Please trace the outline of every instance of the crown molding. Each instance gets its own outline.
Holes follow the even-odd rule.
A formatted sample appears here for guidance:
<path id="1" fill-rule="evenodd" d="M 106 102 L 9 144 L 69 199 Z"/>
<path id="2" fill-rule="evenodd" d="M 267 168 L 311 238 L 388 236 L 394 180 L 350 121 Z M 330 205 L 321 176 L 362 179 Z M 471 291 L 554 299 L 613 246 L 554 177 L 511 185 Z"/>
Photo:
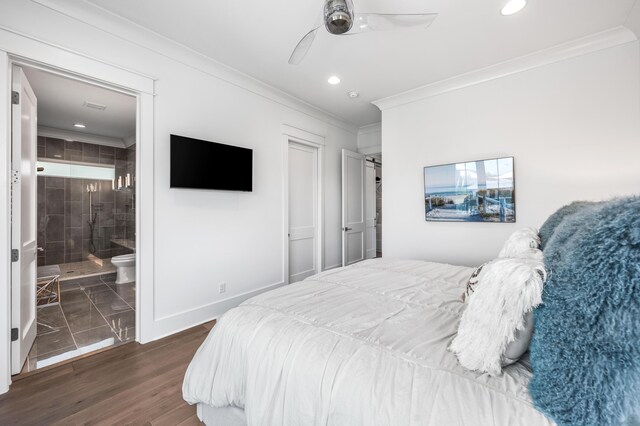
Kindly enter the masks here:
<path id="1" fill-rule="evenodd" d="M 633 6 L 630 10 L 628 15 L 625 21 L 625 26 L 635 33 L 635 34 L 640 40 L 640 0 L 636 0 Z"/>
<path id="2" fill-rule="evenodd" d="M 136 135 L 133 135 L 123 138 L 123 141 L 126 149 L 136 144 Z"/>
<path id="3" fill-rule="evenodd" d="M 632 31 L 622 26 L 594 34 L 510 60 L 433 83 L 371 102 L 382 111 L 386 110 L 434 96 L 482 83 L 543 66 L 571 58 L 628 43 L 638 40 Z"/>
<path id="4" fill-rule="evenodd" d="M 108 137 L 86 133 L 72 131 L 43 126 L 38 126 L 38 136 L 40 136 L 80 142 L 113 147 L 120 148 L 126 148 L 128 147 L 123 139 Z"/>
<path id="5" fill-rule="evenodd" d="M 113 37 L 171 60 L 281 105 L 349 132 L 355 135 L 357 131 L 357 126 L 344 121 L 337 116 L 259 80 L 201 53 L 98 6 L 86 0 L 78 2 L 70 2 L 63 0 L 29 0 L 32 2 L 69 18 L 90 26 Z"/>
<path id="6" fill-rule="evenodd" d="M 362 135 L 381 132 L 382 125 L 381 121 L 377 123 L 373 123 L 368 125 L 362 126 L 358 129 L 358 135 Z"/>

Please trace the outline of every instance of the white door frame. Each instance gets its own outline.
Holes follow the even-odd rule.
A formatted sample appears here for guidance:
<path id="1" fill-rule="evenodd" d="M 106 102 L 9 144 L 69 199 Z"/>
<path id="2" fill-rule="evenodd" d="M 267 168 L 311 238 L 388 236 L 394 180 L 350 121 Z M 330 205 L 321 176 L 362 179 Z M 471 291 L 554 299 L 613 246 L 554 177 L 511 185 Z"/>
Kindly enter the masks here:
<path id="1" fill-rule="evenodd" d="M 325 138 L 321 136 L 293 127 L 287 125 L 283 125 L 282 137 L 283 145 L 283 231 L 283 266 L 282 275 L 284 284 L 289 284 L 289 240 L 288 236 L 289 228 L 289 190 L 288 186 L 289 178 L 288 166 L 289 156 L 289 143 L 291 142 L 317 149 L 317 170 L 318 174 L 317 179 L 317 210 L 316 249 L 316 273 L 321 272 L 324 268 L 324 193 L 323 174 Z"/>
<path id="2" fill-rule="evenodd" d="M 10 257 L 11 213 L 9 208 L 10 198 L 11 142 L 11 100 L 12 65 L 30 66 L 77 80 L 104 87 L 134 96 L 137 100 L 136 148 L 136 242 L 137 252 L 136 331 L 136 340 L 143 343 L 153 340 L 154 314 L 153 310 L 154 290 L 154 98 L 155 79 L 54 45 L 15 34 L 3 32 L 0 38 L 0 128 L 6 131 L 0 137 L 3 141 L 3 147 L 0 151 L 0 170 L 6 170 L 0 176 L 0 241 L 6 241 L 0 247 L 0 344 L 0 394 L 7 392 L 11 381 L 11 342 L 10 338 L 11 316 L 11 266 Z M 141 220 L 143 213 L 145 221 Z"/>

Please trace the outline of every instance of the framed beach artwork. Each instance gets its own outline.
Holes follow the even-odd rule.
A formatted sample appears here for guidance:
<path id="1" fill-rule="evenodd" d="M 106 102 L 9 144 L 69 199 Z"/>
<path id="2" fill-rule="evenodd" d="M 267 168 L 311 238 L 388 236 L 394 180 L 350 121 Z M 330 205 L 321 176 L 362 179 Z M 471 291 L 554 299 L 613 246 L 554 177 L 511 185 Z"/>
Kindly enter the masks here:
<path id="1" fill-rule="evenodd" d="M 509 157 L 424 167 L 424 187 L 425 217 L 427 221 L 481 222 L 512 223 L 516 221 L 516 198 L 514 174 L 514 157 Z"/>

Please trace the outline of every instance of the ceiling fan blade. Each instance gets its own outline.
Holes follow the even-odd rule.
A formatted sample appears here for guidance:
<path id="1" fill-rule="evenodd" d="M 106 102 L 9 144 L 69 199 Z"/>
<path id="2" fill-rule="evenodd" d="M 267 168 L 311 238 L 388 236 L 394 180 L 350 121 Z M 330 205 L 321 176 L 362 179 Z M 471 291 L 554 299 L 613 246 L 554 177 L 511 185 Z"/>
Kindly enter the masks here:
<path id="1" fill-rule="evenodd" d="M 289 59 L 288 63 L 292 65 L 297 65 L 303 60 L 310 48 L 315 38 L 317 31 L 320 27 L 318 26 L 307 33 L 298 43 L 291 55 Z"/>
<path id="2" fill-rule="evenodd" d="M 373 31 L 391 31 L 409 29 L 423 29 L 428 27 L 435 19 L 438 15 L 437 13 L 417 14 L 384 14 L 356 13 L 354 17 L 354 21 L 352 29 L 345 35 L 355 34 Z"/>

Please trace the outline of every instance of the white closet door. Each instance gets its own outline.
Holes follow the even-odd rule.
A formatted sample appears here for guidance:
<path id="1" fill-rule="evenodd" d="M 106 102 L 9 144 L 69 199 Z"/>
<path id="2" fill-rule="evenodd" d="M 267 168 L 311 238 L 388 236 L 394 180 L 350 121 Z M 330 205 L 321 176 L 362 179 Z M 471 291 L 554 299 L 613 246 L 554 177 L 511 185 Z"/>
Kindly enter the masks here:
<path id="1" fill-rule="evenodd" d="M 365 159 L 364 155 L 342 149 L 342 237 L 343 247 L 342 251 L 343 265 L 344 266 L 364 260 L 365 256 Z"/>
<path id="2" fill-rule="evenodd" d="M 318 194 L 318 177 L 317 162 L 318 150 L 305 145 L 289 142 L 288 161 L 288 186 L 289 208 L 288 212 L 289 230 L 289 283 L 300 281 L 316 273 L 318 268 L 317 260 Z"/>
<path id="3" fill-rule="evenodd" d="M 365 163 L 365 234 L 366 259 L 376 258 L 376 183 L 375 181 L 376 177 L 375 164 L 367 160 Z"/>
<path id="4" fill-rule="evenodd" d="M 35 339 L 37 331 L 36 310 L 36 279 L 37 257 L 36 201 L 37 180 L 36 173 L 37 147 L 37 99 L 21 67 L 13 66 L 12 90 L 16 98 L 12 107 L 12 168 L 16 173 L 12 173 L 12 200 L 11 209 L 12 249 L 17 249 L 19 260 L 12 262 L 12 328 L 17 330 L 17 335 L 11 346 L 11 360 L 12 374 L 19 374 Z"/>

